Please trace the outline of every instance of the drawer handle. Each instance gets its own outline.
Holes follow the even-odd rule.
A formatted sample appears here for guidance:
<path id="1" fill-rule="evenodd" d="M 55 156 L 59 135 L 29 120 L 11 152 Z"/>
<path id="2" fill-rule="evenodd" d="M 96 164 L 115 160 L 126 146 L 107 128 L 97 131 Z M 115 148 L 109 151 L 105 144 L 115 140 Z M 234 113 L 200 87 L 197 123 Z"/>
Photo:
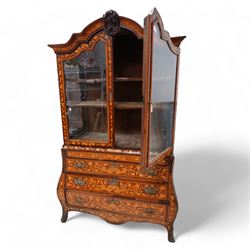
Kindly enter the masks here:
<path id="1" fill-rule="evenodd" d="M 111 167 L 116 168 L 120 167 L 118 166 L 120 165 L 116 162 L 112 162 Z"/>
<path id="2" fill-rule="evenodd" d="M 75 186 L 76 185 L 82 186 L 85 185 L 85 181 L 79 178 L 78 178 L 74 179 Z"/>
<path id="3" fill-rule="evenodd" d="M 107 200 L 106 198 L 106 203 L 109 204 L 114 204 L 118 205 L 119 203 L 120 202 L 116 199 L 112 198 L 108 198 Z"/>
<path id="4" fill-rule="evenodd" d="M 75 162 L 74 165 L 76 168 L 81 168 L 85 167 L 85 163 L 83 162 Z"/>
<path id="5" fill-rule="evenodd" d="M 155 195 L 157 192 L 157 190 L 153 187 L 152 187 L 148 186 L 150 187 L 145 187 L 144 189 L 144 193 L 151 195 Z"/>
<path id="6" fill-rule="evenodd" d="M 77 196 L 75 199 L 75 201 L 77 204 L 81 204 L 82 202 L 82 197 L 81 196 Z"/>
<path id="7" fill-rule="evenodd" d="M 112 185 L 116 186 L 119 185 L 119 180 L 115 178 L 111 179 L 110 179 L 107 181 L 108 185 Z"/>
<path id="8" fill-rule="evenodd" d="M 157 175 L 157 171 L 154 169 L 150 168 L 146 168 L 145 171 L 148 175 L 152 176 L 156 176 Z"/>
<path id="9" fill-rule="evenodd" d="M 143 209 L 143 212 L 147 214 L 151 215 L 155 214 L 155 209 L 151 208 L 147 208 Z"/>

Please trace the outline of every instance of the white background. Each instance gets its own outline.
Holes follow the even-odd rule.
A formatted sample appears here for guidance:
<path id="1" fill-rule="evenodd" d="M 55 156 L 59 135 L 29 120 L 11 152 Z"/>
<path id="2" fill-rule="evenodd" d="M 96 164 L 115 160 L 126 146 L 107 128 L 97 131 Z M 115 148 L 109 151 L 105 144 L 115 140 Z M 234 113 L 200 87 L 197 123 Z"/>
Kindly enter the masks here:
<path id="1" fill-rule="evenodd" d="M 248 181 L 249 100 L 249 90 L 248 86 L 250 78 L 250 4 L 249 0 L 172 1 L 168 0 L 150 1 L 113 1 L 109 0 L 101 1 L 66 1 L 2 0 L 0 4 L 0 89 L 1 125 L 0 134 L 1 170 L 0 193 L 0 249 L 34 249 L 38 250 L 51 249 L 96 249 L 171 249 L 238 249 L 243 250 L 249 247 L 248 236 L 249 232 Z M 168 243 L 166 230 L 158 225 L 130 223 L 119 226 L 111 225 L 94 216 L 70 212 L 68 221 L 64 225 L 60 222 L 61 208 L 56 195 L 56 186 L 61 170 L 61 160 L 60 149 L 63 142 L 60 116 L 56 61 L 55 54 L 46 44 L 61 43 L 67 42 L 73 32 L 79 32 L 92 21 L 100 17 L 109 9 L 115 9 L 119 14 L 133 19 L 142 25 L 145 17 L 154 6 L 158 9 L 166 27 L 172 36 L 187 35 L 182 44 L 175 152 L 176 159 L 175 170 L 175 181 L 180 207 L 175 226 L 176 244 Z"/>

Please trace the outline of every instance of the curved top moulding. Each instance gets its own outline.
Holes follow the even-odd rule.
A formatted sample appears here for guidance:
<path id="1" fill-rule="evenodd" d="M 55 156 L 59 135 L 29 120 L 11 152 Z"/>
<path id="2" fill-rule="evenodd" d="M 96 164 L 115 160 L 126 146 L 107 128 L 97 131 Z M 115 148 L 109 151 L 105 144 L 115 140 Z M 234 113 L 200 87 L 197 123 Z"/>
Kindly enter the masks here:
<path id="1" fill-rule="evenodd" d="M 165 40 L 167 42 L 170 49 L 174 54 L 178 54 L 180 53 L 180 49 L 179 47 L 182 41 L 183 40 L 187 37 L 186 36 L 172 37 L 171 39 L 169 32 L 164 29 L 164 27 L 163 22 L 159 13 L 155 7 L 152 12 L 153 13 L 150 13 L 148 17 L 151 18 L 151 22 L 158 25 L 161 35 L 161 39 Z"/>
<path id="2" fill-rule="evenodd" d="M 56 54 L 68 53 L 73 51 L 73 50 L 77 48 L 80 43 L 87 43 L 92 36 L 98 32 L 99 32 L 105 29 L 104 20 L 104 18 L 99 18 L 91 23 L 86 27 L 79 33 L 74 33 L 69 40 L 69 41 L 64 44 L 53 44 L 47 45 L 50 47 L 54 50 Z M 125 17 L 119 16 L 120 23 L 120 27 L 127 29 L 134 33 L 138 38 L 142 39 L 143 37 L 143 28 L 136 22 L 130 19 Z"/>

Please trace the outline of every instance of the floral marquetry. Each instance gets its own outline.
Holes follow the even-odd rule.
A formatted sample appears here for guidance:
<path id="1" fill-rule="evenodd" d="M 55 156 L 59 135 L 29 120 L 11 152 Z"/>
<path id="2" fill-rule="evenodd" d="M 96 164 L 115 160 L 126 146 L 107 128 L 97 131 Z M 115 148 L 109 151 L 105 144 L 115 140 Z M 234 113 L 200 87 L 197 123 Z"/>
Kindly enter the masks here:
<path id="1" fill-rule="evenodd" d="M 83 193 L 76 191 L 69 190 L 66 194 L 69 205 L 76 206 L 81 206 L 100 210 L 104 210 L 112 212 L 117 212 L 140 217 L 149 218 L 153 219 L 157 221 L 165 221 L 166 215 L 166 206 L 164 205 L 149 203 L 130 200 L 118 198 L 113 198 L 109 196 L 98 195 L 94 195 L 90 193 Z"/>
<path id="2" fill-rule="evenodd" d="M 112 69 L 110 65 L 112 65 L 111 52 L 111 40 L 102 32 L 95 35 L 86 45 L 85 43 L 81 44 L 73 51 L 69 53 L 57 55 L 58 71 L 60 94 L 62 119 L 64 139 L 65 143 L 72 145 L 97 146 L 113 146 L 113 106 L 112 102 L 109 98 L 103 99 L 97 99 L 104 103 L 105 100 L 106 111 L 101 111 L 104 109 L 96 105 L 95 110 L 88 106 L 87 108 L 86 104 L 93 103 L 97 96 L 92 90 L 93 86 L 90 86 L 99 80 L 92 77 L 99 77 L 103 75 L 100 81 L 106 89 L 100 88 L 101 96 L 103 96 L 103 91 L 108 92 L 104 95 L 109 95 L 112 90 Z M 106 122 L 108 137 L 106 138 L 98 139 L 98 136 L 93 137 L 95 122 L 93 122 L 92 128 L 89 129 L 87 134 L 84 139 L 89 122 L 88 121 L 90 118 L 88 114 L 93 112 L 97 115 L 99 115 L 99 119 L 105 119 L 106 115 L 108 122 Z M 96 73 L 101 65 L 97 66 L 94 58 L 91 58 L 97 54 L 94 49 L 101 40 L 105 45 L 104 51 L 105 55 L 105 68 L 103 73 L 97 74 Z M 81 120 L 78 116 L 82 116 L 83 111 L 86 117 L 84 122 L 79 123 L 76 119 Z M 86 52 L 86 57 L 80 61 L 77 57 Z M 77 58 L 79 62 L 79 67 L 76 61 Z M 90 93 L 85 93 L 88 89 Z M 102 125 L 104 130 L 105 125 Z M 77 92 L 79 93 L 77 97 Z"/>
<path id="3" fill-rule="evenodd" d="M 156 180 L 161 180 L 166 182 L 168 177 L 169 166 L 163 165 L 159 165 L 153 168 L 149 168 L 149 171 L 142 172 L 140 168 L 140 164 L 130 163 L 125 163 L 114 161 L 105 161 L 85 159 L 73 158 L 65 158 L 66 168 L 67 172 L 83 173 L 95 174 L 121 176 L 129 178 L 129 177 L 142 178 L 148 178 Z"/>
<path id="4" fill-rule="evenodd" d="M 145 198 L 155 200 L 163 200 L 161 201 L 167 200 L 167 186 L 156 183 L 148 183 L 131 180 L 126 180 L 114 178 L 104 178 L 81 175 L 77 175 L 67 174 L 66 177 L 66 187 L 70 189 L 74 189 L 86 191 L 107 193 L 108 194 L 113 194 L 121 196 L 132 197 Z"/>
<path id="5" fill-rule="evenodd" d="M 178 204 L 173 181 L 174 149 L 174 143 L 178 82 L 178 75 L 180 51 L 179 47 L 184 36 L 171 38 L 168 32 L 164 29 L 162 20 L 158 12 L 155 8 L 152 13 L 145 18 L 143 27 L 131 19 L 120 16 L 113 10 L 107 11 L 104 16 L 91 23 L 79 33 L 74 33 L 66 44 L 49 45 L 56 52 L 60 98 L 60 103 L 64 143 L 62 149 L 63 168 L 57 187 L 57 195 L 63 210 L 61 221 L 66 223 L 69 211 L 78 211 L 92 214 L 98 216 L 112 224 L 121 224 L 130 221 L 156 223 L 166 227 L 169 241 L 174 242 L 173 226 L 178 210 Z"/>

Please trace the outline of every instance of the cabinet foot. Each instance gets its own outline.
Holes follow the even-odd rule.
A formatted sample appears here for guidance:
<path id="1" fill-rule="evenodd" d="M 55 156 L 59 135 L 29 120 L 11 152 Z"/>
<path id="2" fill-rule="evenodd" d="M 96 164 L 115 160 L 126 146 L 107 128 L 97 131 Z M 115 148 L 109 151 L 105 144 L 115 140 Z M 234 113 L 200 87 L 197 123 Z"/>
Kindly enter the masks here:
<path id="1" fill-rule="evenodd" d="M 67 221 L 68 215 L 68 211 L 63 209 L 62 211 L 64 211 L 62 213 L 61 222 L 64 223 Z"/>
<path id="2" fill-rule="evenodd" d="M 166 228 L 168 232 L 168 241 L 174 243 L 175 242 L 173 230 L 173 226 L 169 227 L 167 226 Z"/>

